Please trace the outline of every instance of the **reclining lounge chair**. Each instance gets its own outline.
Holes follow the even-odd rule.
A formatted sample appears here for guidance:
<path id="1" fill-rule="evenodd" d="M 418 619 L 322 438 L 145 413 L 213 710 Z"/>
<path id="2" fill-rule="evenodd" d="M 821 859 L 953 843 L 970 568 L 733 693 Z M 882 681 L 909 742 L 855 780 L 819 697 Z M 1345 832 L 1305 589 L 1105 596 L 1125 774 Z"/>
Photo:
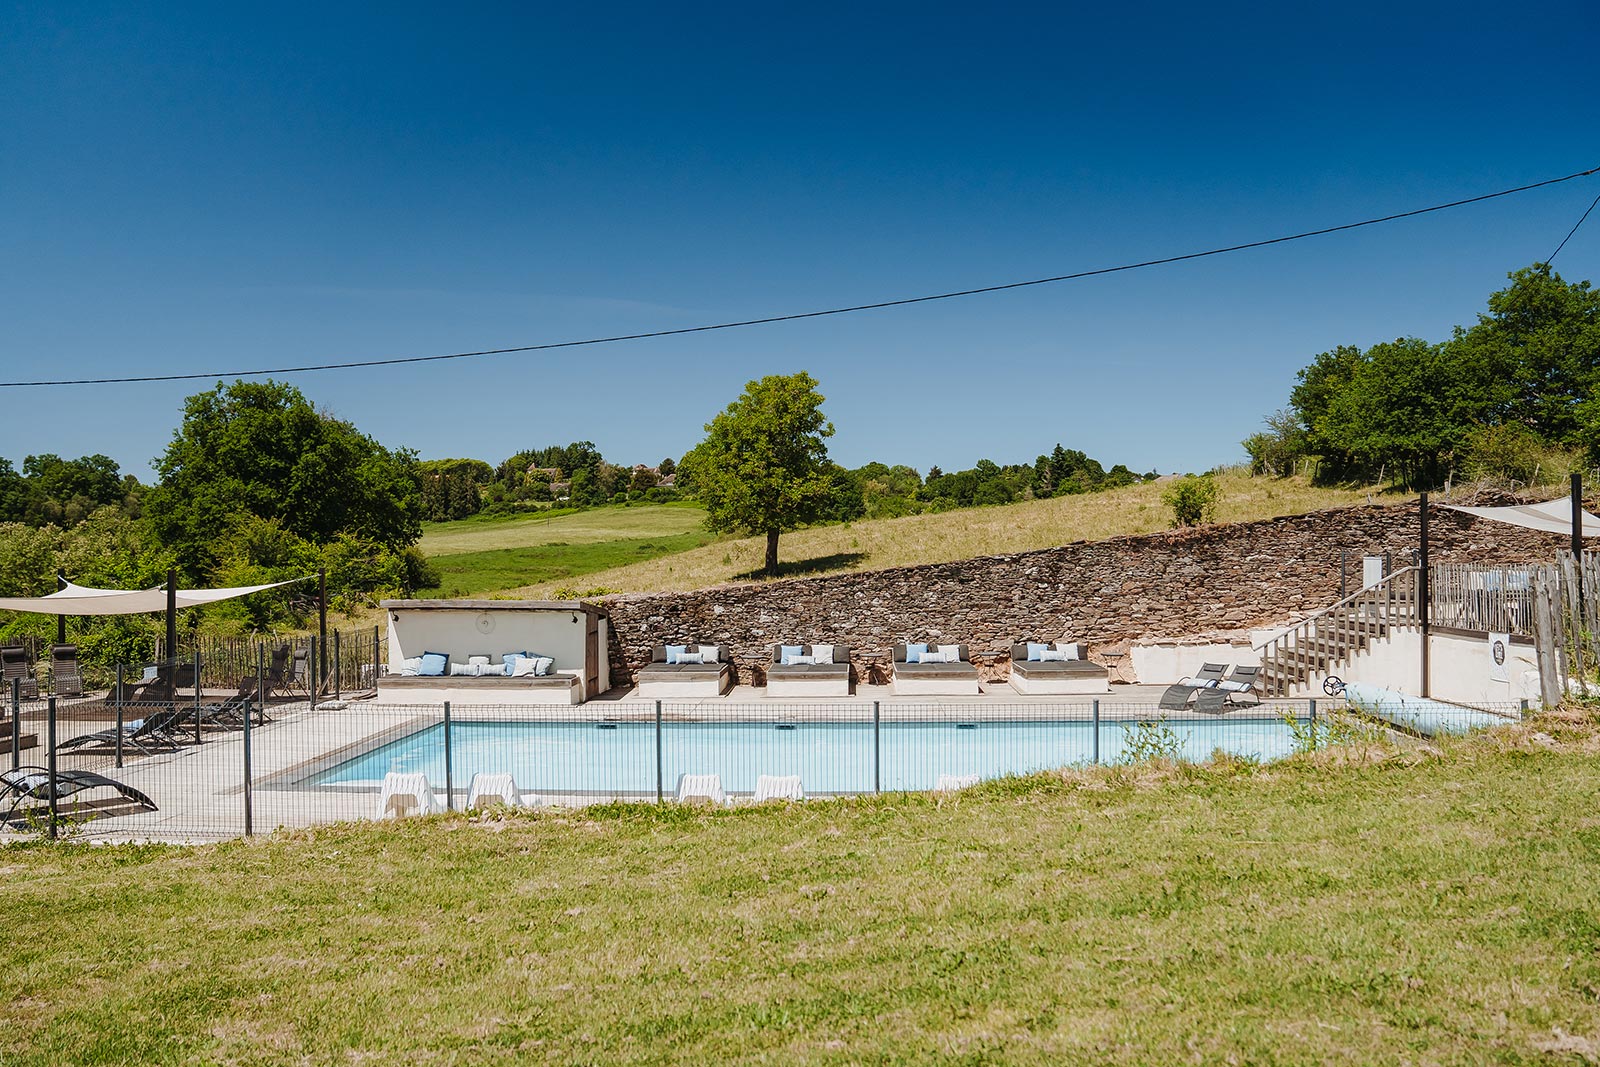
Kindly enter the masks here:
<path id="1" fill-rule="evenodd" d="M 5 694 L 8 699 L 14 678 L 21 680 L 20 696 L 22 700 L 36 700 L 39 695 L 38 685 L 24 647 L 20 646 L 0 646 L 0 679 L 3 679 Z"/>
<path id="2" fill-rule="evenodd" d="M 1256 690 L 1256 683 L 1260 668 L 1256 666 L 1236 666 L 1230 674 L 1210 688 L 1199 690 L 1195 696 L 1195 711 L 1219 714 L 1231 707 L 1252 706 L 1260 703 L 1260 697 Z"/>
<path id="3" fill-rule="evenodd" d="M 0 822 L 10 823 L 24 800 L 46 801 L 50 800 L 50 775 L 47 768 L 35 766 L 23 766 L 0 774 L 0 804 L 9 801 L 0 817 Z M 108 777 L 84 770 L 57 770 L 55 778 L 55 797 L 59 800 L 90 789 L 105 788 L 113 789 L 123 797 L 151 811 L 160 810 L 151 798 L 140 791 Z"/>
<path id="4" fill-rule="evenodd" d="M 180 726 L 187 713 L 162 705 L 159 710 L 155 710 L 147 717 L 126 722 L 121 726 L 122 744 L 144 755 L 151 755 L 157 749 L 177 750 L 178 744 L 173 735 Z M 115 748 L 119 728 L 112 727 L 71 738 L 58 744 L 57 751 L 62 752 L 78 748 L 105 749 Z"/>
<path id="5" fill-rule="evenodd" d="M 1186 710 L 1195 693 L 1212 688 L 1223 678 L 1227 671 L 1227 665 L 1223 664 L 1205 663 L 1194 676 L 1182 679 L 1167 689 L 1160 698 L 1159 707 L 1163 710 Z"/>
<path id="6" fill-rule="evenodd" d="M 51 647 L 51 664 L 52 690 L 56 697 L 81 697 L 83 693 L 83 684 L 79 668 L 77 646 L 68 644 L 58 644 Z"/>

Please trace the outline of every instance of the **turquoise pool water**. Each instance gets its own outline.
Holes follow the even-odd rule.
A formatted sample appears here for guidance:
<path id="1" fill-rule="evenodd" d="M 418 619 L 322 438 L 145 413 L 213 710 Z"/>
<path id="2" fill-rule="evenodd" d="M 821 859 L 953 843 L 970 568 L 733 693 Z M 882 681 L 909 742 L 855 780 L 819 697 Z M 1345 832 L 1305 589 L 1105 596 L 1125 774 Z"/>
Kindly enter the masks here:
<path id="1" fill-rule="evenodd" d="M 451 727 L 451 779 L 462 790 L 477 771 L 511 772 L 522 789 L 550 793 L 654 796 L 657 780 L 656 740 L 654 723 L 534 722 L 490 722 L 457 720 Z M 809 794 L 872 792 L 874 785 L 873 729 L 871 723 L 741 723 L 667 723 L 662 727 L 661 780 L 670 794 L 683 773 L 717 773 L 729 792 L 752 792 L 759 774 L 798 775 Z M 880 785 L 883 790 L 933 789 L 941 775 L 976 775 L 987 778 L 1092 762 L 1095 754 L 1094 724 L 1086 721 L 1033 722 L 899 722 L 882 724 L 878 758 Z M 372 750 L 312 777 L 302 784 L 319 787 L 375 788 L 387 772 L 423 772 L 436 789 L 445 785 L 444 730 L 439 723 Z M 1201 760 L 1218 750 L 1268 761 L 1287 755 L 1293 748 L 1293 733 L 1282 720 L 1228 718 L 1163 723 L 1182 759 Z M 1103 720 L 1099 732 L 1099 760 L 1107 764 L 1122 758 L 1135 724 Z"/>

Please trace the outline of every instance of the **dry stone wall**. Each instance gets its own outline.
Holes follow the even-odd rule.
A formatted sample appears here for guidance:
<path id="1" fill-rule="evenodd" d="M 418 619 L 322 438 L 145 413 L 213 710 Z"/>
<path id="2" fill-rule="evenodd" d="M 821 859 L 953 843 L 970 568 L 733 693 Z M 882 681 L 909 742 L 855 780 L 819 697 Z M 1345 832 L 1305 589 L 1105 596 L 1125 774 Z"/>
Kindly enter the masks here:
<path id="1" fill-rule="evenodd" d="M 713 642 L 730 648 L 741 682 L 763 685 L 773 643 L 827 642 L 850 645 L 857 681 L 886 683 L 891 646 L 906 641 L 966 642 L 985 677 L 1003 677 L 1009 668 L 1009 645 L 1020 640 L 1087 640 L 1096 659 L 1144 638 L 1175 638 L 1277 625 L 1326 606 L 1338 598 L 1341 548 L 1349 554 L 1352 580 L 1359 580 L 1359 556 L 1391 552 L 1397 567 L 1410 561 L 1418 540 L 1418 509 L 1413 505 L 1330 509 L 1305 515 L 1068 544 L 1060 547 L 952 562 L 775 582 L 732 585 L 691 592 L 621 596 L 604 601 L 611 618 L 611 668 L 614 684 L 629 684 L 657 643 Z M 1564 539 L 1436 508 L 1430 510 L 1430 544 L 1434 562 L 1496 565 L 1543 560 L 1565 544 Z"/>

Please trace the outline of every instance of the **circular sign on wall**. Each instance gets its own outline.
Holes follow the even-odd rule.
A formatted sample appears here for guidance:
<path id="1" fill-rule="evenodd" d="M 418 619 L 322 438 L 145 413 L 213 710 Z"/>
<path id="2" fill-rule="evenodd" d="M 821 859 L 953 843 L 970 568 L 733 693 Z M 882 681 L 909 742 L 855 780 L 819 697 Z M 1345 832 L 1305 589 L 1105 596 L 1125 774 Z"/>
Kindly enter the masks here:
<path id="1" fill-rule="evenodd" d="M 488 612 L 482 612 L 476 617 L 475 624 L 478 631 L 483 634 L 488 634 L 492 632 L 495 626 L 495 621 L 493 615 Z"/>

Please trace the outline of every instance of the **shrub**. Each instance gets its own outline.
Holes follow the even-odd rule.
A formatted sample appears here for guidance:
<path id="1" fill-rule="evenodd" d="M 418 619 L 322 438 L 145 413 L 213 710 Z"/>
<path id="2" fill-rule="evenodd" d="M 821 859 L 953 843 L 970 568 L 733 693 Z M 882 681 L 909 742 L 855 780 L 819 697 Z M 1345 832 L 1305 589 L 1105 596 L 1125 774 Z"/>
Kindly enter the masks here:
<path id="1" fill-rule="evenodd" d="M 1201 476 L 1187 476 L 1173 483 L 1162 495 L 1162 502 L 1173 509 L 1175 527 L 1192 526 L 1214 521 L 1216 508 L 1220 499 L 1220 490 L 1215 480 L 1209 474 Z"/>

